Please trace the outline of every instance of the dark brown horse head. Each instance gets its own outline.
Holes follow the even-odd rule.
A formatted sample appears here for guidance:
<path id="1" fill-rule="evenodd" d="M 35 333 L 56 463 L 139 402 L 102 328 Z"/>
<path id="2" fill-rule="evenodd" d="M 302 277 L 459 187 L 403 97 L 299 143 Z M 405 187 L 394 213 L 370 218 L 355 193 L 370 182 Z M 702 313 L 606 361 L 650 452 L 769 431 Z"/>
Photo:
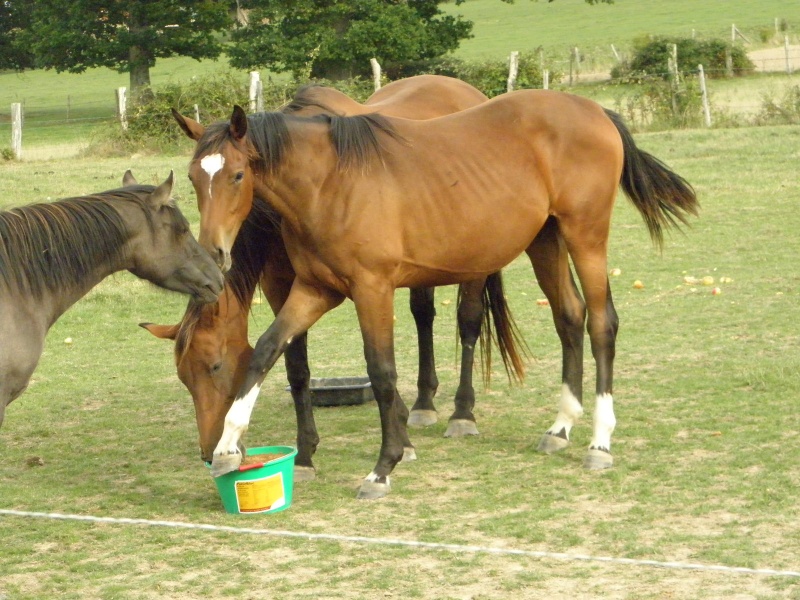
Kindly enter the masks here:
<path id="1" fill-rule="evenodd" d="M 235 105 L 230 121 L 218 123 L 205 127 L 173 109 L 172 114 L 184 132 L 198 143 L 189 169 L 189 177 L 196 191 L 198 206 L 201 216 L 199 242 L 211 255 L 223 271 L 229 270 L 231 265 L 230 252 L 237 234 L 252 205 L 253 197 L 254 177 L 251 166 L 254 151 L 247 138 L 248 120 L 242 108 Z"/>

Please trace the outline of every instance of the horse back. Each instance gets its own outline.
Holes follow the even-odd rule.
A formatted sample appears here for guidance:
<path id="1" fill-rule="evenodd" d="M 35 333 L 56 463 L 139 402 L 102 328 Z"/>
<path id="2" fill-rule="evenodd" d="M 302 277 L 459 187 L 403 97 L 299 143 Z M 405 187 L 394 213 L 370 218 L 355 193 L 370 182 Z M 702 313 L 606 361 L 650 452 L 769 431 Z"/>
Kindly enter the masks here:
<path id="1" fill-rule="evenodd" d="M 489 98 L 472 86 L 458 79 L 436 75 L 420 75 L 393 82 L 380 89 L 367 99 L 364 105 L 371 110 L 390 116 L 423 120 L 439 117 L 464 110 L 486 102 Z"/>

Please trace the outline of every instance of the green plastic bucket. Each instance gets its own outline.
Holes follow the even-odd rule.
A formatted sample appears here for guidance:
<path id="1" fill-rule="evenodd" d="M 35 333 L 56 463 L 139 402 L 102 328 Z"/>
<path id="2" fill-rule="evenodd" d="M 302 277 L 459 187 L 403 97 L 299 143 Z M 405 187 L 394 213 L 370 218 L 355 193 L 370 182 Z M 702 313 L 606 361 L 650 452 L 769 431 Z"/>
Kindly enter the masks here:
<path id="1" fill-rule="evenodd" d="M 224 507 L 228 514 L 249 514 L 278 512 L 289 508 L 292 501 L 294 464 L 297 449 L 289 446 L 265 446 L 247 449 L 246 455 L 250 456 L 266 454 L 270 455 L 275 454 L 281 456 L 267 462 L 243 465 L 237 470 L 214 478 Z"/>

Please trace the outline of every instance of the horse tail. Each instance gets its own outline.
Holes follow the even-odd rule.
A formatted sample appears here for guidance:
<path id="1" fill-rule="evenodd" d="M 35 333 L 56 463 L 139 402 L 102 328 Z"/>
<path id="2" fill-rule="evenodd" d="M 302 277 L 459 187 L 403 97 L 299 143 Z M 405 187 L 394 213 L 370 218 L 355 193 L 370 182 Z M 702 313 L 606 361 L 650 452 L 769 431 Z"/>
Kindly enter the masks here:
<path id="1" fill-rule="evenodd" d="M 524 379 L 525 373 L 524 357 L 530 356 L 530 352 L 512 315 L 506 300 L 502 276 L 499 271 L 488 276 L 483 289 L 482 303 L 483 307 L 483 323 L 479 341 L 484 385 L 488 386 L 491 376 L 491 352 L 492 340 L 497 345 L 507 374 L 510 380 L 520 382 Z M 461 298 L 459 294 L 459 303 Z"/>
<path id="2" fill-rule="evenodd" d="M 652 241 L 659 247 L 663 246 L 663 228 L 673 226 L 679 226 L 679 222 L 688 225 L 688 215 L 698 216 L 699 205 L 694 189 L 685 179 L 669 169 L 663 162 L 637 147 L 631 134 L 619 114 L 609 110 L 604 110 L 618 131 L 623 144 L 624 154 L 623 169 L 620 182 L 623 190 L 642 216 L 648 228 Z"/>

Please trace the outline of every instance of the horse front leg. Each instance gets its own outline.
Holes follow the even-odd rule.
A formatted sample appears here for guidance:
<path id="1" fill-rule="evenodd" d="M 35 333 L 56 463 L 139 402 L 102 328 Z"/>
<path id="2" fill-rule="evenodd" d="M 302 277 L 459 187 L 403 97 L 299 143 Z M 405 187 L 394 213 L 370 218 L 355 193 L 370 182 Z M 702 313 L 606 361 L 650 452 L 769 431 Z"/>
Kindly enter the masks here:
<path id="1" fill-rule="evenodd" d="M 406 429 L 408 413 L 396 388 L 397 376 L 393 343 L 393 303 L 394 289 L 386 282 L 371 282 L 371 285 L 354 286 L 353 299 L 355 303 L 362 334 L 367 370 L 379 408 L 382 436 L 382 441 L 377 464 L 361 485 L 357 497 L 361 499 L 375 499 L 387 495 L 390 490 L 390 475 L 397 463 L 414 453 Z"/>
<path id="2" fill-rule="evenodd" d="M 287 347 L 284 354 L 287 376 L 296 414 L 297 424 L 297 441 L 298 453 L 295 460 L 294 481 L 310 481 L 315 479 L 316 474 L 312 459 L 319 443 L 319 436 L 316 428 L 310 391 L 310 372 L 308 363 L 307 344 L 307 332 L 293 339 Z"/>
<path id="3" fill-rule="evenodd" d="M 213 455 L 211 474 L 216 477 L 238 469 L 243 458 L 240 448 L 240 440 L 247 430 L 254 405 L 264 379 L 279 357 L 293 340 L 307 331 L 320 317 L 343 301 L 345 297 L 334 291 L 304 284 L 295 279 L 288 298 L 271 325 L 259 339 L 247 369 L 244 381 L 226 416 L 222 435 Z"/>
<path id="4" fill-rule="evenodd" d="M 410 293 L 410 309 L 415 321 L 418 340 L 419 362 L 417 385 L 418 393 L 416 401 L 412 407 L 408 420 L 408 425 L 421 427 L 435 424 L 439 418 L 433 402 L 439 383 L 436 373 L 433 340 L 433 324 L 436 313 L 434 302 L 434 288 L 411 288 Z"/>
<path id="5" fill-rule="evenodd" d="M 319 442 L 319 436 L 316 428 L 310 391 L 310 373 L 307 349 L 307 332 L 293 340 L 286 348 L 284 355 L 287 378 L 295 409 L 297 426 L 297 443 L 298 453 L 295 459 L 294 481 L 309 481 L 315 479 L 315 470 L 312 460 Z M 266 266 L 261 277 L 261 286 L 275 315 L 279 313 L 289 296 L 295 276 L 287 257 L 284 262 L 274 261 Z"/>

